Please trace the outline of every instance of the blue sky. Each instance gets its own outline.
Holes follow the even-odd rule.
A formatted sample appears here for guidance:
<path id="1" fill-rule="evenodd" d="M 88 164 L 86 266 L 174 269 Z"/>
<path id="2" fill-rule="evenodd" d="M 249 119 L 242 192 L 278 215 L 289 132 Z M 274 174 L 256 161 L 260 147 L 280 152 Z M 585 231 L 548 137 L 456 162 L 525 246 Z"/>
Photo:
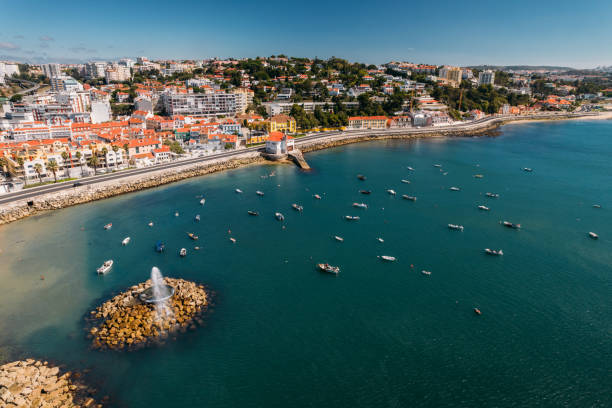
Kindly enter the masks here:
<path id="1" fill-rule="evenodd" d="M 583 68 L 612 64 L 612 0 L 567 1 L 533 0 L 496 1 L 466 0 L 405 1 L 364 2 L 344 0 L 314 0 L 297 2 L 271 0 L 263 2 L 230 0 L 210 2 L 206 1 L 108 0 L 103 2 L 77 1 L 0 0 L 0 57 L 37 61 L 62 62 L 144 55 L 153 58 L 253 57 L 283 53 L 291 56 L 324 57 L 336 56 L 369 63 L 382 63 L 393 59 L 427 63 L 464 65 L 495 64 L 563 65 Z"/>

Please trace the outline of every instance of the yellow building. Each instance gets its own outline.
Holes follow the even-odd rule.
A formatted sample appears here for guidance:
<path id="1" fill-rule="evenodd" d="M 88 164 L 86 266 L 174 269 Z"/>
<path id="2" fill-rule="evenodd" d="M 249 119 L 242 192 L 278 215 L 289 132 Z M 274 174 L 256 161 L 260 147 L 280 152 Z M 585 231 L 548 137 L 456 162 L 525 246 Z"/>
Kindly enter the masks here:
<path id="1" fill-rule="evenodd" d="M 267 121 L 267 128 L 268 132 L 273 132 L 296 133 L 297 129 L 295 119 L 287 115 L 282 114 L 273 116 Z"/>

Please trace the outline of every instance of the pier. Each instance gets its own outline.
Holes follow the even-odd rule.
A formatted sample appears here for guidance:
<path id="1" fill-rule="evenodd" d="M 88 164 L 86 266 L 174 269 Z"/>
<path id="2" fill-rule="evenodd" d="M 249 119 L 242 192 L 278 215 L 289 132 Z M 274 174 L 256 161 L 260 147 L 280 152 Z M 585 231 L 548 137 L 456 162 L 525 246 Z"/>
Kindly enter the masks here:
<path id="1" fill-rule="evenodd" d="M 288 151 L 288 155 L 301 169 L 306 170 L 310 170 L 311 168 L 310 167 L 304 158 L 302 153 L 300 149 L 295 149 L 289 152 Z"/>

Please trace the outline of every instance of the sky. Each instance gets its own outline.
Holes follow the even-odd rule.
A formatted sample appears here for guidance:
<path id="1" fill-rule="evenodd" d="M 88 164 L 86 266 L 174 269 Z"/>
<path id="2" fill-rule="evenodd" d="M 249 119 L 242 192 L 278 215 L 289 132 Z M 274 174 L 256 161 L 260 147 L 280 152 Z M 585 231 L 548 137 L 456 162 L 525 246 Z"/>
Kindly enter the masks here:
<path id="1" fill-rule="evenodd" d="M 53 0 L 0 0 L 0 58 L 34 62 L 78 62 L 146 56 L 152 59 L 172 59 L 235 58 L 277 55 L 326 58 L 334 56 L 360 62 L 377 64 L 397 60 L 421 63 L 459 65 L 550 65 L 589 68 L 612 65 L 612 0 L 518 0 L 498 1 L 494 0 L 432 1 L 394 0 L 361 2 L 356 0 L 256 1 L 237 0 L 211 1 L 106 0 L 102 2 Z"/>

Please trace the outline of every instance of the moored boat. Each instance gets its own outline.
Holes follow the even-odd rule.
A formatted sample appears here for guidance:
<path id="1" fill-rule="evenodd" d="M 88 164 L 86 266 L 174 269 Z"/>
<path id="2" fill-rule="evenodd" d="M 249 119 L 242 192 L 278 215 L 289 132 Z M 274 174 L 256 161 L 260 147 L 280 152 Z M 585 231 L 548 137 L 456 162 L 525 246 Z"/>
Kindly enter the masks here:
<path id="1" fill-rule="evenodd" d="M 480 315 L 482 314 L 480 310 L 478 308 L 474 308 L 473 310 L 476 315 Z"/>
<path id="2" fill-rule="evenodd" d="M 206 198 L 202 198 L 200 201 L 200 204 L 203 205 L 204 205 L 206 200 L 204 199 Z"/>
<path id="3" fill-rule="evenodd" d="M 366 209 L 368 208 L 367 204 L 363 203 L 353 203 L 352 206 L 358 208 L 362 208 Z"/>
<path id="4" fill-rule="evenodd" d="M 371 190 L 359 190 L 359 193 L 366 195 L 367 195 L 371 194 Z"/>
<path id="5" fill-rule="evenodd" d="M 380 237 L 375 238 L 380 242 L 383 243 L 384 241 L 384 239 Z"/>
<path id="6" fill-rule="evenodd" d="M 344 238 L 343 238 L 339 236 L 334 236 L 334 238 L 335 240 L 340 242 L 344 242 Z"/>
<path id="7" fill-rule="evenodd" d="M 448 224 L 448 228 L 450 229 L 463 231 L 464 229 L 465 228 L 461 225 L 452 224 Z"/>
<path id="8" fill-rule="evenodd" d="M 179 216 L 179 212 L 177 210 L 174 215 L 176 216 L 174 217 L 178 217 Z"/>
<path id="9" fill-rule="evenodd" d="M 199 222 L 201 218 L 200 215 L 201 214 L 197 214 L 194 218 L 195 221 L 198 222 Z"/>
<path id="10" fill-rule="evenodd" d="M 249 210 L 247 212 L 248 214 L 253 216 L 257 216 L 259 215 L 257 211 Z"/>
<path id="11" fill-rule="evenodd" d="M 499 198 L 499 194 L 495 193 L 488 192 L 484 195 L 486 195 L 486 197 L 493 198 Z"/>
<path id="12" fill-rule="evenodd" d="M 388 189 L 387 192 L 391 195 L 396 195 L 396 192 L 392 189 Z"/>
<path id="13" fill-rule="evenodd" d="M 440 164 L 433 164 L 434 167 L 440 168 L 443 166 Z"/>
<path id="14" fill-rule="evenodd" d="M 525 167 L 522 169 L 526 172 L 531 172 L 534 170 L 531 168 Z"/>
<path id="15" fill-rule="evenodd" d="M 181 248 L 181 251 L 180 249 L 179 254 L 181 257 L 185 257 L 187 254 L 187 250 L 185 248 Z"/>
<path id="16" fill-rule="evenodd" d="M 407 169 L 411 171 L 414 171 L 414 168 L 410 166 L 407 166 Z"/>
<path id="17" fill-rule="evenodd" d="M 460 188 L 455 186 L 453 186 L 449 188 L 449 190 L 454 191 L 460 191 Z"/>
<path id="18" fill-rule="evenodd" d="M 236 239 L 232 237 L 229 238 L 229 239 L 232 243 L 236 243 Z"/>
<path id="19" fill-rule="evenodd" d="M 193 233 L 189 233 L 189 231 L 187 234 L 190 239 L 194 240 L 198 240 L 199 237 Z"/>
<path id="20" fill-rule="evenodd" d="M 129 237 L 127 237 L 122 240 L 122 245 L 125 246 L 131 241 L 131 238 Z"/>
<path id="21" fill-rule="evenodd" d="M 404 179 L 402 179 L 401 182 L 406 184 L 410 184 L 411 183 L 410 180 Z"/>
<path id="22" fill-rule="evenodd" d="M 280 221 L 284 221 L 284 219 L 285 219 L 283 214 L 278 212 L 276 212 L 275 215 L 276 219 Z"/>
<path id="23" fill-rule="evenodd" d="M 395 257 L 386 255 L 382 255 L 377 257 L 385 261 L 390 262 L 395 262 L 396 260 L 396 258 Z"/>
<path id="24" fill-rule="evenodd" d="M 359 174 L 357 176 L 358 179 L 363 181 L 366 180 L 366 176 Z"/>
<path id="25" fill-rule="evenodd" d="M 108 272 L 112 267 L 114 263 L 114 261 L 112 260 L 107 260 L 99 267 L 96 270 L 98 274 L 104 274 Z"/>
<path id="26" fill-rule="evenodd" d="M 593 208 L 599 208 L 597 209 L 601 208 L 601 205 L 599 204 L 595 204 L 594 203 Z"/>
<path id="27" fill-rule="evenodd" d="M 589 232 L 588 234 L 590 238 L 594 239 L 598 239 L 599 238 L 597 234 L 593 232 Z"/>
<path id="28" fill-rule="evenodd" d="M 104 225 L 104 229 L 107 230 L 111 229 L 112 227 L 112 223 L 107 223 L 109 224 Z"/>
<path id="29" fill-rule="evenodd" d="M 431 271 L 423 270 L 422 269 L 421 273 L 428 276 L 431 275 Z"/>
<path id="30" fill-rule="evenodd" d="M 417 197 L 404 194 L 403 196 L 402 194 L 402 198 L 408 200 L 412 201 L 416 201 L 417 199 Z"/>
<path id="31" fill-rule="evenodd" d="M 518 224 L 507 221 L 500 221 L 500 225 L 501 224 L 506 227 L 515 229 L 519 229 L 521 228 L 521 224 Z"/>
<path id="32" fill-rule="evenodd" d="M 235 192 L 241 194 L 239 193 L 243 193 L 243 191 L 239 189 L 235 189 Z"/>
<path id="33" fill-rule="evenodd" d="M 294 203 L 293 205 L 292 203 L 292 208 L 296 210 L 297 211 L 302 212 L 303 210 L 303 206 L 299 205 Z"/>
<path id="34" fill-rule="evenodd" d="M 149 227 L 153 227 L 154 223 L 153 222 L 149 222 L 148 225 Z"/>
<path id="35" fill-rule="evenodd" d="M 485 177 L 481 174 L 476 174 L 472 177 L 477 178 L 482 178 Z"/>
<path id="36" fill-rule="evenodd" d="M 340 271 L 340 268 L 336 266 L 333 266 L 327 263 L 318 263 L 317 266 L 319 270 L 325 272 L 335 274 L 337 275 Z"/>
<path id="37" fill-rule="evenodd" d="M 256 193 L 258 196 L 264 196 L 264 193 L 261 191 L 257 190 Z"/>
<path id="38" fill-rule="evenodd" d="M 158 240 L 155 245 L 155 250 L 160 253 L 164 251 L 165 247 L 165 244 L 161 241 Z"/>
<path id="39" fill-rule="evenodd" d="M 355 216 L 347 215 L 346 214 L 345 219 L 350 220 L 359 220 L 360 218 L 359 216 Z"/>
<path id="40" fill-rule="evenodd" d="M 313 196 L 314 198 L 319 200 L 323 198 L 318 194 L 314 194 Z"/>
<path id="41" fill-rule="evenodd" d="M 497 250 L 493 250 L 488 248 L 484 248 L 486 249 L 484 250 L 486 254 L 496 256 L 502 256 L 503 254 L 503 250 L 501 249 Z"/>
<path id="42" fill-rule="evenodd" d="M 490 209 L 490 208 L 483 205 L 478 205 L 478 209 L 485 211 L 489 211 Z"/>

